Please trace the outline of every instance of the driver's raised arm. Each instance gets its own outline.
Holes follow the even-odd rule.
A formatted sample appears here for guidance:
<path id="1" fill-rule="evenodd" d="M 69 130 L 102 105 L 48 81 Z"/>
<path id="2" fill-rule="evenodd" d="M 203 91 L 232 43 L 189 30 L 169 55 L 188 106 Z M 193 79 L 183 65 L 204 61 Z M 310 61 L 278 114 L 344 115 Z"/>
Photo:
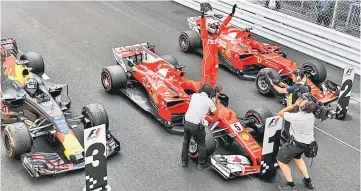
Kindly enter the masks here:
<path id="1" fill-rule="evenodd" d="M 226 27 L 229 23 L 234 15 L 237 5 L 238 4 L 234 4 L 233 9 L 232 7 L 232 11 L 222 23 L 220 27 L 220 31 L 222 31 L 225 27 L 226 29 Z"/>

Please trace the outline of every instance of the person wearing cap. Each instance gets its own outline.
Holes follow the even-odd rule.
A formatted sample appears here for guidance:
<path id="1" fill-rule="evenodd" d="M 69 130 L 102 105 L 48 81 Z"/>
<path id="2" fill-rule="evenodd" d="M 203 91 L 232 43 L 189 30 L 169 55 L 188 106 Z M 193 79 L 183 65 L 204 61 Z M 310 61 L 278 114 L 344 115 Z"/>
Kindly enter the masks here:
<path id="1" fill-rule="evenodd" d="M 294 72 L 293 70 L 292 81 L 293 79 L 293 84 L 292 86 L 288 86 L 288 85 L 283 83 L 275 84 L 272 83 L 272 80 L 270 80 L 271 84 L 273 87 L 278 93 L 279 94 L 288 94 L 287 105 L 291 105 L 293 103 L 297 100 L 293 94 L 295 91 L 296 90 L 303 85 L 306 85 L 304 75 L 302 71 L 300 70 L 295 70 Z"/>
<path id="2" fill-rule="evenodd" d="M 304 161 L 301 157 L 306 150 L 308 144 L 312 143 L 315 139 L 314 138 L 314 128 L 315 118 L 312 112 L 316 109 L 316 104 L 312 101 L 307 100 L 303 100 L 299 98 L 295 103 L 283 109 L 279 112 L 279 116 L 290 122 L 290 132 L 291 138 L 288 143 L 284 144 L 280 149 L 276 157 L 279 166 L 287 182 L 285 185 L 279 185 L 278 189 L 282 191 L 289 190 L 297 190 L 294 183 L 292 178 L 290 166 L 288 165 L 290 161 L 294 159 L 296 166 L 302 174 L 304 176 L 303 181 L 306 186 L 310 189 L 314 189 L 314 185 L 311 180 L 306 166 Z M 293 111 L 298 108 L 298 112 L 290 113 Z"/>
<path id="3" fill-rule="evenodd" d="M 199 151 L 199 155 L 198 164 L 197 168 L 200 170 L 205 168 L 208 166 L 207 161 L 205 146 L 205 135 L 206 137 L 203 121 L 210 110 L 216 117 L 218 114 L 217 108 L 215 103 L 215 99 L 211 99 L 210 97 L 212 93 L 212 88 L 207 84 L 203 84 L 198 93 L 193 93 L 190 100 L 189 107 L 185 115 L 184 134 L 184 139 L 181 158 L 182 160 L 182 166 L 186 167 L 188 164 L 189 145 L 192 135 L 197 143 Z"/>

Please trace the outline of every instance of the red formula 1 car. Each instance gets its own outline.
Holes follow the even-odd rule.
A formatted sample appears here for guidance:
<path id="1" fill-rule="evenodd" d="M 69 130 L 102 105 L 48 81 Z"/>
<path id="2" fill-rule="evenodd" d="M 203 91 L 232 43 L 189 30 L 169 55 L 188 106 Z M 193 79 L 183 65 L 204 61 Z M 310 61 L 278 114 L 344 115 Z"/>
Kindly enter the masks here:
<path id="1" fill-rule="evenodd" d="M 155 54 L 155 46 L 148 43 L 143 43 L 130 46 L 126 46 L 112 49 L 117 63 L 118 64 L 103 68 L 101 75 L 101 79 L 104 89 L 108 92 L 119 92 L 129 98 L 143 109 L 150 113 L 170 131 L 176 133 L 183 133 L 184 115 L 188 108 L 191 94 L 197 92 L 200 87 L 201 82 L 187 78 L 186 73 L 178 63 L 174 57 L 168 55 L 161 57 Z M 265 119 L 273 115 L 268 109 L 257 109 L 251 110 L 246 113 L 245 118 L 238 118 L 236 112 L 228 107 L 229 97 L 222 93 L 220 87 L 216 86 L 215 90 L 218 100 L 216 104 L 220 114 L 216 117 L 208 114 L 207 119 L 210 123 L 209 128 L 206 128 L 206 144 L 207 154 L 211 155 L 215 149 L 216 144 L 215 140 L 219 141 L 225 145 L 235 149 L 237 154 L 244 156 L 246 161 L 244 168 L 239 168 L 229 172 L 227 177 L 232 177 L 236 175 L 243 175 L 256 173 L 260 172 L 262 160 L 262 148 L 254 137 L 260 136 L 264 131 Z M 191 141 L 190 148 L 190 157 L 197 158 L 197 145 L 195 141 Z M 266 154 L 271 154 L 278 151 L 272 149 Z M 272 166 L 269 171 L 273 170 L 273 164 Z M 269 137 L 265 138 L 268 142 Z"/>
<path id="2" fill-rule="evenodd" d="M 82 113 L 78 115 L 72 115 L 69 110 L 71 102 L 68 96 L 68 86 L 64 84 L 56 84 L 50 81 L 50 79 L 44 72 L 44 62 L 42 57 L 38 53 L 32 52 L 22 54 L 18 60 L 17 57 L 18 51 L 15 39 L 1 39 L 1 89 L 0 93 L 1 97 L 0 107 L 1 125 L 3 127 L 2 136 L 6 155 L 11 159 L 16 158 L 21 160 L 24 167 L 32 177 L 38 177 L 46 175 L 53 175 L 85 168 L 85 160 L 84 149 L 75 134 L 73 129 L 79 124 L 83 124 L 85 128 L 105 124 L 108 130 L 109 123 L 107 114 L 104 108 L 100 105 L 95 103 L 86 105 L 82 110 Z M 44 138 L 48 141 L 49 145 L 55 147 L 53 152 L 47 153 L 38 151 L 32 151 L 35 140 L 40 137 Z M 118 140 L 107 130 L 107 156 L 113 155 L 121 149 Z M 60 146 L 62 146 L 60 152 L 58 152 Z"/>
<path id="3" fill-rule="evenodd" d="M 267 71 L 272 70 L 280 75 L 281 82 L 289 85 L 293 85 L 292 77 L 293 71 L 299 69 L 295 62 L 286 58 L 286 54 L 282 52 L 279 46 L 265 44 L 252 39 L 250 28 L 243 29 L 231 25 L 227 26 L 222 26 L 228 24 L 229 21 L 228 16 L 223 22 L 221 19 L 223 15 L 209 14 L 206 17 L 208 28 L 215 26 L 219 26 L 220 30 L 220 34 L 216 40 L 218 44 L 218 50 L 219 56 L 222 60 L 221 64 L 237 74 L 241 78 L 254 79 L 258 90 L 262 95 L 269 96 L 274 95 L 274 90 L 269 85 L 266 80 Z M 311 93 L 314 98 L 319 101 L 323 108 L 330 110 L 327 104 L 337 99 L 339 94 L 340 88 L 337 84 L 326 79 L 327 73 L 326 68 L 321 63 L 314 61 L 310 61 L 303 64 L 301 69 L 306 76 L 303 80 L 311 87 Z M 201 16 L 197 17 L 188 17 L 187 21 L 191 30 L 182 32 L 179 37 L 179 46 L 183 52 L 195 51 L 199 53 L 203 54 L 203 50 L 202 41 L 200 37 L 200 22 Z M 281 103 L 285 104 L 289 101 L 285 95 L 276 96 Z"/>

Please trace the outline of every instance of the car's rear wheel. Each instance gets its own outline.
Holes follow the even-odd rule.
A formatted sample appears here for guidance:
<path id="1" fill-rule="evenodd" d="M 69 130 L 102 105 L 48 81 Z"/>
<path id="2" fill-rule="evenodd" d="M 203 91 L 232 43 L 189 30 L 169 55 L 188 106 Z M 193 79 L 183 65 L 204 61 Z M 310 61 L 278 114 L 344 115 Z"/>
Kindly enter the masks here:
<path id="1" fill-rule="evenodd" d="M 39 53 L 35 52 L 30 52 L 23 54 L 20 56 L 20 60 L 28 60 L 29 62 L 28 66 L 33 69 L 31 71 L 31 72 L 39 76 L 42 76 L 44 74 L 45 68 L 44 61 L 42 57 Z"/>
<path id="2" fill-rule="evenodd" d="M 308 74 L 309 77 L 312 82 L 318 85 L 325 81 L 325 80 L 327 76 L 327 71 L 324 65 L 321 63 L 317 61 L 308 61 L 302 65 L 302 69 L 305 74 Z"/>
<path id="3" fill-rule="evenodd" d="M 104 107 L 97 103 L 92 103 L 87 105 L 82 108 L 82 113 L 84 116 L 84 128 L 88 128 L 100 125 L 105 124 L 106 129 L 108 130 L 109 126 L 109 119 L 106 111 L 104 108 Z"/>
<path id="4" fill-rule="evenodd" d="M 18 122 L 11 124 L 7 125 L 3 131 L 3 141 L 5 148 L 7 156 L 12 159 L 17 158 L 15 159 L 20 159 L 20 158 L 22 154 L 30 152 L 32 147 L 32 140 L 28 127 L 22 122 Z"/>
<path id="5" fill-rule="evenodd" d="M 274 117 L 273 116 L 272 112 L 269 109 L 260 107 L 261 108 L 257 108 L 246 111 L 245 118 L 253 120 L 255 125 L 256 126 L 252 127 L 256 132 L 262 135 L 263 135 L 265 126 L 266 119 L 270 117 Z"/>
<path id="6" fill-rule="evenodd" d="M 200 47 L 201 47 L 202 42 L 200 37 L 198 33 L 194 31 L 190 30 L 189 31 L 185 31 L 180 34 L 179 39 L 179 45 L 182 51 L 185 52 L 189 52 Z"/>
<path id="7" fill-rule="evenodd" d="M 119 65 L 113 65 L 103 68 L 103 69 L 101 73 L 101 81 L 104 88 L 106 92 L 111 93 L 118 91 L 121 88 L 127 87 L 126 86 L 128 82 L 128 78 L 126 72 L 123 67 L 122 67 Z"/>

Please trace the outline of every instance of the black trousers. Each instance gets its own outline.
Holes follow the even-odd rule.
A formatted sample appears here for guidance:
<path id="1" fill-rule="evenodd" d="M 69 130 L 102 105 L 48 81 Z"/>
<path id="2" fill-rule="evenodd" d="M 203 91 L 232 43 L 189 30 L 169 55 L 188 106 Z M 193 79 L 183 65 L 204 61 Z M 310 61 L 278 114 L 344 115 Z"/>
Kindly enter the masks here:
<path id="1" fill-rule="evenodd" d="M 290 143 L 287 143 L 280 148 L 276 157 L 277 160 L 284 164 L 288 164 L 291 160 L 296 159 L 301 159 L 302 154 L 304 153 L 306 148 L 303 146 L 297 145 L 294 143 L 288 142 Z"/>
<path id="2" fill-rule="evenodd" d="M 200 165 L 206 164 L 207 160 L 206 159 L 205 138 L 205 133 L 204 126 L 200 124 L 194 124 L 186 121 L 184 127 L 184 139 L 182 151 L 182 157 L 181 155 L 182 161 L 188 162 L 189 146 L 190 140 L 193 135 L 193 137 L 197 144 L 199 155 L 198 164 L 202 164 Z"/>

